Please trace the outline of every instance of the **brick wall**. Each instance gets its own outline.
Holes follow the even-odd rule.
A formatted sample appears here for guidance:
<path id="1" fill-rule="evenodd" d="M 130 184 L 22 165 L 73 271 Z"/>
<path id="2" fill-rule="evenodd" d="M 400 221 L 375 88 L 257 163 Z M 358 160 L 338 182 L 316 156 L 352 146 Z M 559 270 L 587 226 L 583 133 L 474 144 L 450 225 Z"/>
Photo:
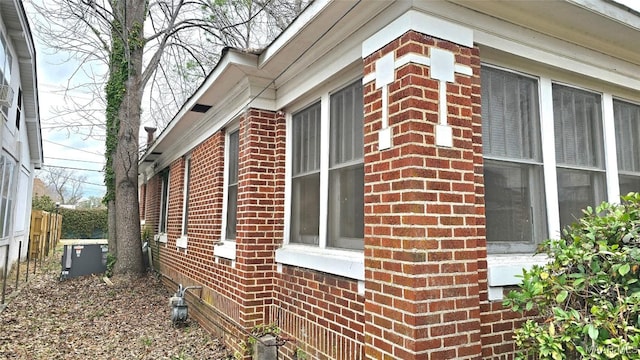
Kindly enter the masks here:
<path id="1" fill-rule="evenodd" d="M 297 341 L 287 345 L 283 350 L 284 355 L 291 356 L 297 346 L 311 359 L 328 359 L 351 360 L 362 359 L 364 347 L 364 296 L 358 294 L 358 286 L 357 281 L 314 271 L 284 265 L 282 272 L 278 274 L 275 285 L 275 295 L 274 306 L 270 309 L 269 321 L 278 324 L 285 333 Z"/>
<path id="2" fill-rule="evenodd" d="M 438 81 L 431 79 L 429 66 L 409 63 L 395 70 L 394 82 L 389 85 L 389 124 L 393 135 L 391 148 L 380 151 L 378 147 L 378 132 L 381 128 L 382 94 L 373 81 L 365 85 L 365 269 L 366 285 L 365 326 L 366 359 L 455 359 L 477 358 L 481 352 L 480 333 L 478 251 L 483 207 L 477 207 L 474 161 L 477 157 L 473 144 L 472 104 L 471 97 L 473 76 L 456 74 L 454 83 L 447 83 L 447 118 L 453 133 L 453 147 L 436 147 L 435 142 L 435 127 L 438 122 Z M 395 53 L 395 58 L 410 53 L 428 57 L 432 48 L 440 48 L 454 53 L 456 63 L 470 65 L 477 51 L 411 31 L 364 59 L 365 75 L 375 72 L 376 61 L 388 53 Z"/>
<path id="3" fill-rule="evenodd" d="M 236 252 L 237 271 L 239 276 L 238 291 L 242 293 L 241 325 L 248 329 L 265 322 L 265 307 L 272 303 L 273 295 L 273 282 L 275 267 L 275 250 L 282 242 L 284 222 L 284 171 L 285 165 L 283 153 L 284 139 L 284 129 L 285 119 L 274 112 L 251 109 L 246 113 L 246 117 L 240 122 L 238 176 L 238 198 Z"/>

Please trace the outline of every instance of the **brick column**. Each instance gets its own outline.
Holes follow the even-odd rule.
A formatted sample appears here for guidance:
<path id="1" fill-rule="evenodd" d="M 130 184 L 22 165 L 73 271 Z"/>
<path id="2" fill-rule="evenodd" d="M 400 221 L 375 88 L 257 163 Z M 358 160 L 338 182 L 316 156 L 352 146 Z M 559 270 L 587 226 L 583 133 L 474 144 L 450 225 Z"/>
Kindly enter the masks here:
<path id="1" fill-rule="evenodd" d="M 474 172 L 474 162 L 481 161 L 474 146 L 473 107 L 480 97 L 472 97 L 472 85 L 479 77 L 477 49 L 428 36 L 412 29 L 364 58 L 365 166 L 365 261 L 366 293 L 365 358 L 370 359 L 477 359 L 481 357 L 478 260 L 478 243 L 482 238 L 484 221 L 481 204 L 477 205 L 480 190 Z"/>
<path id="2" fill-rule="evenodd" d="M 241 325 L 248 329 L 265 321 L 267 306 L 272 303 L 275 266 L 275 249 L 281 244 L 284 224 L 284 184 L 285 118 L 274 112 L 254 109 L 250 109 L 241 120 L 239 138 L 239 163 L 236 256 L 236 267 L 240 283 L 237 288 L 241 301 Z"/>

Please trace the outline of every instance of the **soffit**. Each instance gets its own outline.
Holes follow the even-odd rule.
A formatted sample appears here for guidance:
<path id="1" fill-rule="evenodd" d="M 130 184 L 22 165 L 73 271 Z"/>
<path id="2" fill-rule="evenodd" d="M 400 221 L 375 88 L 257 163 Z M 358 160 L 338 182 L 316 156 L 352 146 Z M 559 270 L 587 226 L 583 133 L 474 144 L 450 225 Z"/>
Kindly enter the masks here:
<path id="1" fill-rule="evenodd" d="M 503 0 L 449 0 L 449 1 L 481 13 L 566 41 L 636 64 L 640 63 L 640 41 L 636 41 L 640 35 L 640 15 L 608 1 L 596 0 L 550 0 L 546 1 L 532 0 L 511 1 Z"/>

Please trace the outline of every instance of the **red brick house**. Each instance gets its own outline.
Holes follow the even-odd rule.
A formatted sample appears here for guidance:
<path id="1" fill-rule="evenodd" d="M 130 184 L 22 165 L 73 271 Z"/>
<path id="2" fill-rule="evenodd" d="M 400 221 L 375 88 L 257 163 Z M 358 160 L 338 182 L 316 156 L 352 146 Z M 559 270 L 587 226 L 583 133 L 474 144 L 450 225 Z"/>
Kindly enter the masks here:
<path id="1" fill-rule="evenodd" d="M 188 298 L 192 315 L 238 350 L 244 331 L 260 324 L 276 323 L 291 340 L 280 352 L 290 360 L 296 347 L 312 359 L 509 359 L 515 350 L 510 335 L 519 318 L 501 306 L 503 293 L 517 283 L 516 273 L 542 260 L 532 256 L 537 243 L 555 235 L 585 207 L 605 200 L 616 201 L 621 193 L 640 189 L 640 40 L 640 14 L 609 0 L 498 1 L 341 1 L 315 0 L 285 32 L 259 54 L 227 49 L 217 67 L 142 157 L 140 172 L 142 219 L 156 234 L 153 244 L 154 263 L 171 287 L 178 283 L 203 286 L 203 291 Z"/>

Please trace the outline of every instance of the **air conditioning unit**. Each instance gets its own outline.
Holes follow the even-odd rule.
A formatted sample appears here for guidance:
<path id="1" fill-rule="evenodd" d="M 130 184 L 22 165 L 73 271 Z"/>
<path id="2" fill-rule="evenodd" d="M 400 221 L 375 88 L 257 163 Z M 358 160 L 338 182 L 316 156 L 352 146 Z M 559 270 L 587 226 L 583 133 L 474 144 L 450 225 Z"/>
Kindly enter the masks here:
<path id="1" fill-rule="evenodd" d="M 0 85 L 0 106 L 6 106 L 10 107 L 12 104 L 14 93 L 13 89 L 8 85 Z"/>

